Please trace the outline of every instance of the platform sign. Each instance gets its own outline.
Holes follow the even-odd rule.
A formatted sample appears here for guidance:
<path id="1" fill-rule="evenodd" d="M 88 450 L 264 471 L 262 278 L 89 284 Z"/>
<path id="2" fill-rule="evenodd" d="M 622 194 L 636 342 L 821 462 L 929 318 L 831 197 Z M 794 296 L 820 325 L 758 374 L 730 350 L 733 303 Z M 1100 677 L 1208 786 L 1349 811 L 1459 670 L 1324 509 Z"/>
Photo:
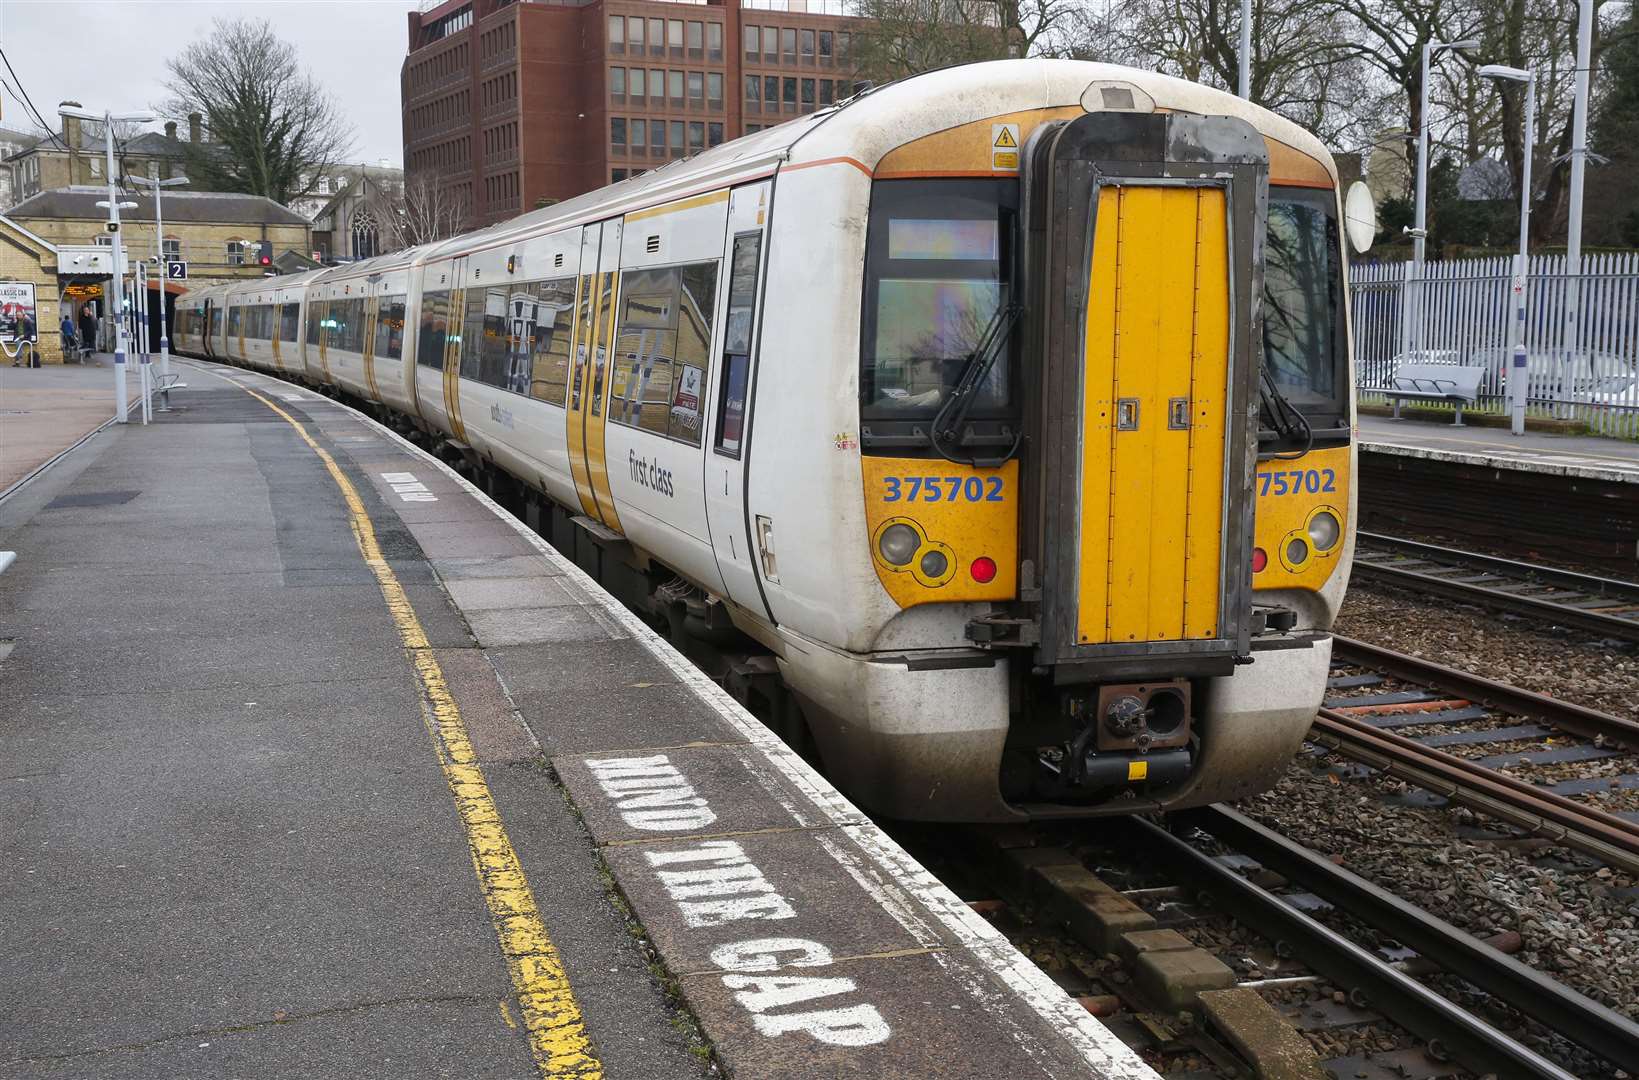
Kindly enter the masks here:
<path id="1" fill-rule="evenodd" d="M 189 265 L 184 261 L 173 261 L 166 264 L 167 271 L 166 276 L 167 280 L 178 281 L 186 281 L 188 277 L 187 269 Z"/>
<path id="2" fill-rule="evenodd" d="M 35 285 L 31 282 L 0 282 L 0 337 L 16 339 L 22 335 L 25 318 L 32 332 L 31 337 L 38 334 Z"/>

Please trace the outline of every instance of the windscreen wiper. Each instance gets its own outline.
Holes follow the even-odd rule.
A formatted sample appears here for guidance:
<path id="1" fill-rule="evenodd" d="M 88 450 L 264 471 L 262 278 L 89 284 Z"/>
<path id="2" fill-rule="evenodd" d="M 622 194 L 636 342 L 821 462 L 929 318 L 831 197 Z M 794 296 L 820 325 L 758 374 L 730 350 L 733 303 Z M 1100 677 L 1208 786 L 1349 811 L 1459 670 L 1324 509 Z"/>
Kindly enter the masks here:
<path id="1" fill-rule="evenodd" d="M 1291 403 L 1280 390 L 1269 369 L 1266 365 L 1260 369 L 1260 399 L 1263 411 L 1268 414 L 1271 425 L 1283 439 L 1302 442 L 1302 448 L 1292 453 L 1279 453 L 1271 456 L 1277 460 L 1294 460 L 1305 456 L 1313 446 L 1313 429 L 1306 416 Z"/>
<path id="2" fill-rule="evenodd" d="M 996 458 L 962 457 L 952 451 L 962 443 L 962 428 L 983 383 L 1010 340 L 1013 329 L 1023 314 L 1023 305 L 1011 302 L 998 308 L 982 332 L 978 343 L 965 362 L 955 384 L 933 419 L 930 438 L 933 448 L 945 459 L 956 464 L 984 468 L 997 467 L 1013 457 L 1022 441 L 1022 431 L 1016 434 L 1012 444 L 1004 454 Z"/>

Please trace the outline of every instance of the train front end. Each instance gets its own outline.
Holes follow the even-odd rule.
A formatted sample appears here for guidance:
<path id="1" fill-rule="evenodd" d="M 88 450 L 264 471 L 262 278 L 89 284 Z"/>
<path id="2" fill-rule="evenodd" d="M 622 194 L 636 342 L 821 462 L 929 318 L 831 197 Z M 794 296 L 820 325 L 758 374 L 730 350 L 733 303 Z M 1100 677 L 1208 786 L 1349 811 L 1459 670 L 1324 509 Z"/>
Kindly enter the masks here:
<path id="1" fill-rule="evenodd" d="M 1335 174 L 1323 149 L 1286 122 L 1207 88 L 1103 67 L 1076 104 L 972 120 L 885 155 L 872 181 L 861 311 L 860 452 L 866 531 L 874 574 L 900 614 L 885 624 L 853 687 L 871 717 L 829 746 L 826 761 L 873 809 L 903 817 L 997 820 L 1179 808 L 1255 792 L 1271 785 L 1300 743 L 1325 688 L 1332 624 L 1346 583 L 1353 524 L 1349 343 Z M 958 145 L 984 146 L 973 170 L 914 169 Z"/>

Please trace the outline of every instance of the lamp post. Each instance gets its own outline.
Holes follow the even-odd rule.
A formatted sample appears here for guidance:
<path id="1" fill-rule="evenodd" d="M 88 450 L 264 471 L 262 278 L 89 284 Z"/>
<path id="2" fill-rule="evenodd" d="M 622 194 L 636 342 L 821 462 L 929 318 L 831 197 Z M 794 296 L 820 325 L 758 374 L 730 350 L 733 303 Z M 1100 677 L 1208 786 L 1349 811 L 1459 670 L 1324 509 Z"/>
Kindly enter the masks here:
<path id="1" fill-rule="evenodd" d="M 124 260 L 119 234 L 120 224 L 119 211 L 123 208 L 135 208 L 135 203 L 120 203 L 118 197 L 114 142 L 114 124 L 122 122 L 149 123 L 155 118 L 148 113 L 114 114 L 109 110 L 100 115 L 88 110 L 60 106 L 60 114 L 104 123 L 106 172 L 108 183 L 108 201 L 96 204 L 109 210 L 107 229 L 112 239 L 112 272 L 116 334 L 115 367 L 116 417 L 120 424 L 128 421 L 127 378 L 126 365 L 128 345 L 123 317 L 123 294 Z"/>
<path id="2" fill-rule="evenodd" d="M 168 411 L 169 365 L 168 316 L 166 306 L 166 291 L 169 278 L 168 268 L 170 261 L 164 250 L 162 199 L 162 190 L 167 187 L 178 186 L 190 182 L 186 176 L 176 176 L 163 180 L 157 179 L 157 164 L 150 163 L 150 178 L 131 176 L 131 180 L 139 186 L 152 189 L 155 202 L 156 232 L 156 251 L 158 260 L 160 297 L 159 301 L 161 410 Z"/>
<path id="3" fill-rule="evenodd" d="M 1413 263 L 1417 302 L 1404 304 L 1402 336 L 1404 347 L 1413 353 L 1421 353 L 1424 347 L 1422 308 L 1426 234 L 1426 196 L 1429 149 L 1428 141 L 1429 86 L 1432 58 L 1440 52 L 1451 50 L 1467 50 L 1479 47 L 1479 40 L 1466 39 L 1455 42 L 1426 42 L 1422 51 L 1415 207 L 1415 225 L 1410 231 L 1414 242 Z"/>
<path id="4" fill-rule="evenodd" d="M 1252 0 L 1242 0 L 1241 7 L 1240 35 L 1239 46 L 1238 97 L 1250 101 L 1251 79 L 1251 44 L 1252 22 Z"/>
<path id="5" fill-rule="evenodd" d="M 1477 74 L 1483 78 L 1501 81 L 1524 82 L 1526 86 L 1523 156 L 1520 199 L 1519 245 L 1513 278 L 1514 306 L 1514 351 L 1507 386 L 1511 412 L 1511 430 L 1514 435 L 1523 435 L 1529 383 L 1528 356 L 1526 341 L 1526 293 L 1532 182 L 1536 78 L 1534 70 L 1492 64 L 1479 67 Z"/>

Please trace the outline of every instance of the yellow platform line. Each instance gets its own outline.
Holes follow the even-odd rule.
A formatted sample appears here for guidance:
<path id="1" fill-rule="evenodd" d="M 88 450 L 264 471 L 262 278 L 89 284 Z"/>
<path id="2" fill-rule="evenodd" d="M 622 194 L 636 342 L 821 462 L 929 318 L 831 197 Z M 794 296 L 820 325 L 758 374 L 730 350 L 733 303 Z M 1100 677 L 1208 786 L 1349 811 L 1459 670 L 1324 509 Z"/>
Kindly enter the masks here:
<path id="1" fill-rule="evenodd" d="M 406 593 L 381 551 L 373 525 L 354 486 L 329 453 L 310 436 L 304 425 L 263 395 L 244 389 L 291 425 L 324 464 L 346 501 L 357 545 L 375 577 L 423 690 L 424 718 L 465 830 L 474 867 L 511 977 L 534 1059 L 541 1076 L 600 1080 L 604 1069 L 592 1048 L 581 1013 L 557 951 L 546 930 L 529 885 L 480 768 L 457 705 Z"/>

